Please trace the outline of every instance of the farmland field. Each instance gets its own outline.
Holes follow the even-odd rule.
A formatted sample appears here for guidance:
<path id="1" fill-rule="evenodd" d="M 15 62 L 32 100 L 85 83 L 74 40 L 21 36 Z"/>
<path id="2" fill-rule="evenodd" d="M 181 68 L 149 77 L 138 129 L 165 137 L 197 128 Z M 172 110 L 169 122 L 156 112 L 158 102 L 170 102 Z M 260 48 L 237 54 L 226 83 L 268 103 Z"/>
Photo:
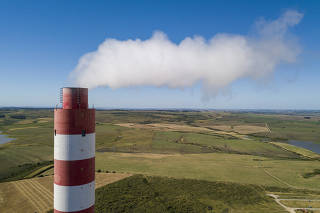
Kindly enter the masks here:
<path id="1" fill-rule="evenodd" d="M 158 181 L 166 185 L 171 180 L 176 180 L 179 187 L 180 180 L 185 179 L 196 181 L 207 181 L 213 183 L 222 181 L 231 184 L 253 184 L 258 187 L 280 187 L 295 190 L 318 190 L 320 179 L 319 171 L 320 167 L 319 154 L 285 143 L 289 140 L 311 141 L 320 144 L 320 112 L 265 112 L 185 111 L 99 110 L 96 114 L 96 171 L 100 173 L 117 174 L 137 174 L 139 178 L 141 174 L 149 177 L 151 185 Z M 5 192 L 8 198 L 29 189 L 23 189 L 38 182 L 45 188 L 50 191 L 53 171 L 52 167 L 53 153 L 53 111 L 49 109 L 0 109 L 0 130 L 14 140 L 4 144 L 0 145 L 0 167 L 1 195 Z M 33 204 L 32 199 L 22 201 L 11 201 L 14 206 L 25 205 L 25 209 L 30 209 L 32 205 L 48 211 L 49 197 L 42 193 L 43 202 L 38 205 Z M 277 209 L 278 205 L 267 197 L 269 207 Z M 219 201 L 222 207 L 233 209 L 226 201 Z M 304 197 L 315 195 L 310 192 L 299 194 Z M 4 204 L 2 195 L 0 202 L 0 209 L 9 204 Z M 202 204 L 194 203 L 194 207 L 201 206 L 208 201 L 199 201 Z M 247 206 L 245 212 L 256 212 Z M 186 195 L 191 193 L 188 191 L 180 192 Z M 208 202 L 217 205 L 217 200 Z M 15 184 L 15 187 L 8 187 L 8 184 Z M 288 201 L 289 205 L 294 201 Z"/>
<path id="2" fill-rule="evenodd" d="M 53 203 L 53 177 L 51 174 L 50 176 L 14 181 L 4 183 L 0 183 L 0 212 L 13 213 L 38 212 L 45 212 L 52 209 Z M 103 173 L 96 173 L 96 188 L 100 187 L 130 176 L 129 174 L 115 174 L 111 173 L 107 174 Z"/>
<path id="3" fill-rule="evenodd" d="M 153 175 L 161 175 L 170 177 L 199 179 L 213 181 L 225 181 L 241 183 L 285 187 L 312 189 L 320 183 L 320 176 L 318 175 L 311 178 L 304 178 L 303 174 L 310 172 L 319 167 L 319 162 L 315 163 L 311 161 L 276 160 L 263 157 L 259 157 L 247 155 L 227 154 L 222 153 L 196 154 L 186 154 L 164 155 L 155 154 L 107 153 L 97 153 L 97 158 L 96 167 L 104 171 L 111 171 L 115 170 L 121 172 L 127 171 L 131 173 Z"/>

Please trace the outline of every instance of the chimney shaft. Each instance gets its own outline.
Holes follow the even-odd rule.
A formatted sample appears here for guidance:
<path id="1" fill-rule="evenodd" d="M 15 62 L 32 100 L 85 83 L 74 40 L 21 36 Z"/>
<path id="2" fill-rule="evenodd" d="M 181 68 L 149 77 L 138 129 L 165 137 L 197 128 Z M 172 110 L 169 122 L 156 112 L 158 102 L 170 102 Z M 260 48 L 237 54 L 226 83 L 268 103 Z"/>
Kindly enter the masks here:
<path id="1" fill-rule="evenodd" d="M 94 213 L 95 191 L 95 109 L 88 109 L 88 88 L 63 88 L 63 109 L 55 109 L 54 114 L 54 212 L 57 213 L 71 212 Z"/>

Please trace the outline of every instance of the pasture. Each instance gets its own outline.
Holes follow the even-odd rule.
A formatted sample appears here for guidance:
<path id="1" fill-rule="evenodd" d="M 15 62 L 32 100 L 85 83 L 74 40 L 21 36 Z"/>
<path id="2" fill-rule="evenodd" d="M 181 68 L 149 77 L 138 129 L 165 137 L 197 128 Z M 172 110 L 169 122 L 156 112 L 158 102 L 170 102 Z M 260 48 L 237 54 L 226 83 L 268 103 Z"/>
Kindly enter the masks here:
<path id="1" fill-rule="evenodd" d="M 248 155 L 229 154 L 221 153 L 193 154 L 161 154 L 117 153 L 97 153 L 96 164 L 96 168 L 105 171 L 127 172 L 135 174 L 139 174 L 163 176 L 179 178 L 186 178 L 213 181 L 225 181 L 237 183 L 284 187 L 290 187 L 298 189 L 315 189 L 315 186 L 319 184 L 320 180 L 320 175 L 309 178 L 304 178 L 303 175 L 307 172 L 312 172 L 315 168 L 319 168 L 319 162 L 303 160 L 279 160 Z"/>

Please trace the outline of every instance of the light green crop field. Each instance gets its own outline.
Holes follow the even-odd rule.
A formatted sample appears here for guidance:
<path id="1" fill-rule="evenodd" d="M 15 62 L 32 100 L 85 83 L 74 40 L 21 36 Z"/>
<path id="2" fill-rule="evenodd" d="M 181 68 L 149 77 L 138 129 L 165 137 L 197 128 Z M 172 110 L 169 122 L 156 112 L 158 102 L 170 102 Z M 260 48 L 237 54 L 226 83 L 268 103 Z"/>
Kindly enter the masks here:
<path id="1" fill-rule="evenodd" d="M 170 153 L 207 153 L 218 152 L 223 153 L 246 154 L 261 156 L 266 156 L 274 158 L 290 158 L 294 159 L 299 158 L 299 154 L 291 151 L 285 150 L 273 144 L 259 141 L 256 139 L 245 139 L 232 138 L 228 135 L 212 133 L 196 132 L 170 131 L 158 131 L 150 129 L 135 129 L 118 126 L 111 124 L 99 123 L 96 129 L 97 139 L 96 145 L 97 151 L 104 152 L 119 152 Z"/>
<path id="2" fill-rule="evenodd" d="M 225 181 L 242 183 L 283 187 L 302 188 L 313 190 L 320 181 L 320 177 L 315 177 L 307 179 L 303 178 L 301 174 L 319 167 L 319 162 L 315 163 L 312 161 L 276 160 L 263 157 L 259 157 L 247 155 L 243 155 L 219 153 L 197 154 L 147 154 L 143 153 L 139 154 L 135 153 L 98 153 L 96 155 L 96 168 L 105 171 L 110 171 L 125 172 L 141 174 L 165 176 L 179 178 L 183 178 L 200 179 L 212 181 Z"/>

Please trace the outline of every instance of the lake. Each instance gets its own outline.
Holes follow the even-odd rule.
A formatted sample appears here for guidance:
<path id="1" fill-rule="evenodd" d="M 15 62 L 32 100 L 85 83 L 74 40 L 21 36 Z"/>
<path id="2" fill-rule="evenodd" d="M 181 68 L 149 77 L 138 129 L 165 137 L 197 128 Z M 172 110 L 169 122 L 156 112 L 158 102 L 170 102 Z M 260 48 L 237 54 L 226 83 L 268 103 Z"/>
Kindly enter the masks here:
<path id="1" fill-rule="evenodd" d="M 0 130 L 0 144 L 4 144 L 11 141 L 12 139 L 13 141 L 13 138 L 9 138 L 5 135 L 2 135 Z"/>
<path id="2" fill-rule="evenodd" d="M 320 154 L 320 144 L 318 143 L 317 143 L 306 141 L 289 140 L 288 143 L 295 146 L 307 149 L 319 154 Z"/>

